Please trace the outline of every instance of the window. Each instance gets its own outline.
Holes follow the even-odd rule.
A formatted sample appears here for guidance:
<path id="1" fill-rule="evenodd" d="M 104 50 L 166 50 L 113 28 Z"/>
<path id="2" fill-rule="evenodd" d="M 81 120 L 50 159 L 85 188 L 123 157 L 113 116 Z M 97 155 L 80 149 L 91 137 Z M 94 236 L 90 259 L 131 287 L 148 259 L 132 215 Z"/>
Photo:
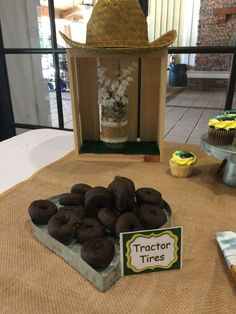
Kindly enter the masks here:
<path id="1" fill-rule="evenodd" d="M 60 30 L 75 40 L 85 43 L 86 33 L 86 26 L 92 12 L 93 4 L 97 1 L 77 0 L 21 0 L 0 2 L 0 80 L 0 140 L 7 138 L 28 129 L 47 127 L 72 130 L 72 117 L 65 43 L 59 34 Z M 234 11 L 236 6 L 235 0 L 224 1 L 224 9 L 219 7 L 218 1 L 209 9 L 209 1 L 191 0 L 139 0 L 144 12 L 148 17 L 149 37 L 150 41 L 172 28 L 176 28 L 179 34 L 178 39 L 169 49 L 168 72 L 168 83 L 175 83 L 178 78 L 172 70 L 170 65 L 183 64 L 179 69 L 183 72 L 186 64 L 190 83 L 194 85 L 194 76 L 198 70 L 203 72 L 226 71 L 230 80 L 226 79 L 224 89 L 228 91 L 225 104 L 228 109 L 232 107 L 236 75 L 236 71 L 230 70 L 236 67 L 236 57 L 232 58 L 236 53 L 235 41 L 236 37 L 235 29 L 236 19 Z M 208 27 L 214 21 L 215 25 L 214 32 Z M 209 23 L 206 23 L 206 14 L 209 14 L 208 19 Z M 227 29 L 224 34 L 223 29 Z"/>
<path id="2" fill-rule="evenodd" d="M 16 133 L 29 129 L 43 127 L 64 129 L 68 129 L 72 130 L 72 119 L 69 83 L 65 44 L 59 33 L 61 31 L 71 36 L 76 40 L 84 42 L 86 37 L 86 25 L 92 11 L 94 1 L 53 0 L 35 0 L 31 1 L 25 0 L 23 1 L 12 1 L 0 4 L 1 38 L 1 77 L 4 78 L 5 87 L 2 86 L 1 94 L 4 98 L 4 106 L 0 107 L 2 119 L 8 119 L 9 136 L 1 136 L 0 139 L 14 135 L 13 129 L 16 129 Z M 6 97 L 6 93 L 8 95 L 6 103 Z M 8 125 L 4 125 L 5 130 Z M 5 133 L 2 129 L 0 132 Z M 1 125 L 3 129 L 3 123 Z"/>

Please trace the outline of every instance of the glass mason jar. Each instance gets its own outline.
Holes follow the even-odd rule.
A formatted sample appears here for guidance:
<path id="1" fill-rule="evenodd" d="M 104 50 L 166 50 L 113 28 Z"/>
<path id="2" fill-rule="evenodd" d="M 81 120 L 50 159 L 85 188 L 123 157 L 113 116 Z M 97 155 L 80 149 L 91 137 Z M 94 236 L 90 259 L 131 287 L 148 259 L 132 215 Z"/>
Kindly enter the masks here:
<path id="1" fill-rule="evenodd" d="M 115 103 L 113 106 L 102 106 L 101 125 L 101 140 L 105 142 L 107 146 L 114 148 L 121 148 L 128 139 L 128 121 L 126 112 L 128 100 L 126 96 L 126 100 L 124 104 L 120 102 Z"/>

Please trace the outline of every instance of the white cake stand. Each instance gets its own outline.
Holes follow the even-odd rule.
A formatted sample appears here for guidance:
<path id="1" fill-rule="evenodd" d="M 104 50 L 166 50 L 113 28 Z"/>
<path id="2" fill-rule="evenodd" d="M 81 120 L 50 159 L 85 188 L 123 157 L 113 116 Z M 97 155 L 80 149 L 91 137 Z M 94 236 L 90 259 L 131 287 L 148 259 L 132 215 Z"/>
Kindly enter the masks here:
<path id="1" fill-rule="evenodd" d="M 216 146 L 208 143 L 208 134 L 206 133 L 202 135 L 201 139 L 201 143 L 200 145 L 203 150 L 209 155 L 213 156 L 218 159 L 223 160 L 227 160 L 222 179 L 225 184 L 231 186 L 236 187 L 236 146 L 231 145 L 221 146 Z"/>

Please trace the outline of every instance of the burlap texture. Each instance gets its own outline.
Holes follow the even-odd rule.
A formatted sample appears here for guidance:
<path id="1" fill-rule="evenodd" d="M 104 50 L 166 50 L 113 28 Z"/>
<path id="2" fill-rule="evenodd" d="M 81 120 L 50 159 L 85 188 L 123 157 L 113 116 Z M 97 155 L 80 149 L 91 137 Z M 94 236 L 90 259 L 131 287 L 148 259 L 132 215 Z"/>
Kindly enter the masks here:
<path id="1" fill-rule="evenodd" d="M 119 125 L 112 126 L 114 125 L 108 126 L 101 125 L 101 129 L 102 137 L 104 137 L 108 139 L 117 140 L 115 139 L 119 140 L 119 138 L 122 138 L 127 137 L 128 131 L 128 126 L 126 125 L 121 125 L 117 124 Z"/>
<path id="2" fill-rule="evenodd" d="M 235 285 L 214 237 L 215 231 L 236 230 L 236 206 L 235 189 L 226 186 L 214 175 L 220 162 L 208 156 L 200 150 L 198 146 L 177 144 L 165 144 L 165 163 L 99 162 L 78 161 L 75 153 L 71 153 L 65 158 L 49 166 L 32 178 L 1 196 L 0 201 L 0 313 L 124 313 L 236 313 Z M 83 182 L 94 186 L 99 185 L 107 186 L 112 180 L 115 175 L 127 176 L 133 179 L 137 187 L 150 186 L 161 191 L 165 200 L 172 206 L 174 225 L 183 227 L 184 234 L 183 245 L 183 269 L 179 270 L 133 276 L 122 278 L 105 293 L 100 292 L 70 266 L 56 255 L 44 247 L 34 239 L 31 232 L 27 208 L 33 200 L 47 197 L 68 191 L 73 184 Z M 170 176 L 168 161 L 174 150 L 188 150 L 196 154 L 199 159 L 192 177 L 182 179 Z"/>

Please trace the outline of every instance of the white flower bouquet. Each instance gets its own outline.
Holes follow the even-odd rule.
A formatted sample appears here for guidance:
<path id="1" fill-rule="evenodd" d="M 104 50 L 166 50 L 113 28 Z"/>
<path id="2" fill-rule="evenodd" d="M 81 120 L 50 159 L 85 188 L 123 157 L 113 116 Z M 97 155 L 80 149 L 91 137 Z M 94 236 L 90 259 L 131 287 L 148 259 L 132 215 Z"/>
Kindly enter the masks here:
<path id="1" fill-rule="evenodd" d="M 101 107 L 101 117 L 102 121 L 115 122 L 121 122 L 127 120 L 127 112 L 128 98 L 126 92 L 129 85 L 131 81 L 133 81 L 132 73 L 135 69 L 137 63 L 133 63 L 131 66 L 118 72 L 116 79 L 112 80 L 106 77 L 106 68 L 98 67 L 98 86 L 99 84 L 98 93 L 98 102 Z"/>
<path id="2" fill-rule="evenodd" d="M 98 69 L 98 102 L 100 107 L 101 117 L 101 136 L 102 140 L 110 145 L 110 146 L 115 147 L 114 144 L 124 143 L 128 138 L 128 127 L 127 106 L 128 104 L 127 89 L 131 81 L 133 81 L 132 73 L 135 69 L 138 64 L 134 63 L 125 69 L 121 69 L 117 74 L 116 78 L 112 80 L 106 77 L 106 68 L 100 67 Z"/>

